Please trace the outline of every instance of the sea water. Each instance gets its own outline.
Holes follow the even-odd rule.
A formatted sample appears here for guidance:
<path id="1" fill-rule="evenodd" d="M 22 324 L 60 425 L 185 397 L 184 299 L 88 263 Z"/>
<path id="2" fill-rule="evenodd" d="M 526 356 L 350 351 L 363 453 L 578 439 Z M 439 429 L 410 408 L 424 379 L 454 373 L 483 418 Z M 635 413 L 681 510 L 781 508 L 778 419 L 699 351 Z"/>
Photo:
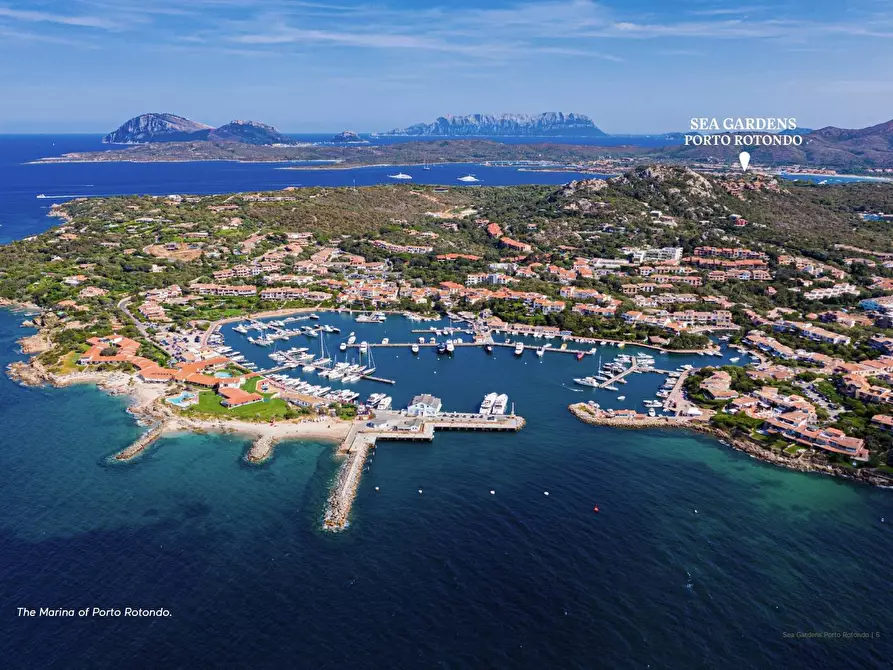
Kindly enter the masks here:
<path id="1" fill-rule="evenodd" d="M 436 392 L 449 410 L 472 410 L 485 391 L 506 391 L 529 423 L 517 434 L 442 433 L 431 443 L 381 443 L 362 478 L 349 531 L 333 535 L 320 530 L 321 514 L 337 466 L 331 445 L 315 442 L 279 444 L 272 462 L 256 468 L 242 462 L 247 443 L 235 437 L 188 435 L 167 437 L 131 464 L 110 464 L 107 457 L 140 434 L 122 401 L 86 386 L 63 389 L 26 389 L 0 378 L 0 477 L 0 605 L 4 631 L 0 652 L 6 667 L 86 664 L 91 666 L 364 667 L 779 667 L 877 667 L 889 659 L 885 627 L 893 612 L 884 566 L 893 546 L 888 519 L 893 517 L 890 492 L 765 465 L 705 437 L 670 430 L 628 431 L 587 426 L 572 418 L 565 406 L 585 396 L 567 389 L 571 376 L 594 369 L 597 356 L 578 361 L 570 354 L 498 351 L 458 348 L 453 357 L 381 348 L 374 353 L 379 375 L 398 379 L 394 387 L 364 381 L 355 388 L 389 392 L 398 407 L 416 392 Z M 165 608 L 170 617 L 21 618 L 16 607 Z M 350 324 L 348 316 L 324 315 L 323 319 L 374 342 L 373 336 L 408 337 L 406 321 L 392 317 L 382 325 Z M 13 340 L 24 333 L 19 313 L 0 312 L 0 364 L 18 357 Z M 881 632 L 881 638 L 802 638 L 808 632 Z M 227 342 L 262 362 L 264 354 L 228 334 Z"/>

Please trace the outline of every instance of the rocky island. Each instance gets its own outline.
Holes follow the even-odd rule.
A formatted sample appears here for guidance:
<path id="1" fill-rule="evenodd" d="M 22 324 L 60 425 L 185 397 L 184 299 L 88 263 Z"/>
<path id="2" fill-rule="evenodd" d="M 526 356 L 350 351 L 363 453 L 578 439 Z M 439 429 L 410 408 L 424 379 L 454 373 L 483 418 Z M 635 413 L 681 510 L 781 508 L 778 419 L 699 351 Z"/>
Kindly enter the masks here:
<path id="1" fill-rule="evenodd" d="M 420 123 L 401 129 L 392 130 L 383 134 L 394 136 L 470 137 L 607 137 L 606 133 L 599 129 L 587 115 L 573 113 L 548 112 L 536 115 L 516 114 L 474 114 L 462 116 L 441 116 L 431 123 Z"/>
<path id="2" fill-rule="evenodd" d="M 135 117 L 127 121 L 114 131 L 105 136 L 102 141 L 108 144 L 142 144 L 191 142 L 236 143 L 252 145 L 270 145 L 289 144 L 289 139 L 271 126 L 255 121 L 236 120 L 217 128 L 169 113 L 147 113 Z"/>

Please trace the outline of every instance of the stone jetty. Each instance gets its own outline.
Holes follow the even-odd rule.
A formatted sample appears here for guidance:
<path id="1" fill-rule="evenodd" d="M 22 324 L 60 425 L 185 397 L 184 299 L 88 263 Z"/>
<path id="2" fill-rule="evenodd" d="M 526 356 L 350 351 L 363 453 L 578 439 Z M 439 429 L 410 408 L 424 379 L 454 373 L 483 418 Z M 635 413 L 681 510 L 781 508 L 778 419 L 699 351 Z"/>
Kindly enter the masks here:
<path id="1" fill-rule="evenodd" d="M 157 440 L 165 431 L 167 427 L 165 423 L 159 423 L 146 432 L 142 436 L 129 446 L 115 455 L 114 459 L 118 461 L 127 461 L 136 457 Z"/>
<path id="2" fill-rule="evenodd" d="M 258 437 L 252 444 L 245 456 L 245 461 L 252 464 L 257 465 L 264 463 L 272 457 L 275 445 L 275 440 L 272 436 L 266 435 Z"/>
<path id="3" fill-rule="evenodd" d="M 339 531 L 347 527 L 350 513 L 369 451 L 374 448 L 379 440 L 398 441 L 432 441 L 437 430 L 513 432 L 520 430 L 525 424 L 524 418 L 516 415 L 487 416 L 476 414 L 449 413 L 430 417 L 414 417 L 399 413 L 380 413 L 388 419 L 376 427 L 356 422 L 338 449 L 338 453 L 345 456 L 327 503 L 323 524 L 324 530 Z"/>

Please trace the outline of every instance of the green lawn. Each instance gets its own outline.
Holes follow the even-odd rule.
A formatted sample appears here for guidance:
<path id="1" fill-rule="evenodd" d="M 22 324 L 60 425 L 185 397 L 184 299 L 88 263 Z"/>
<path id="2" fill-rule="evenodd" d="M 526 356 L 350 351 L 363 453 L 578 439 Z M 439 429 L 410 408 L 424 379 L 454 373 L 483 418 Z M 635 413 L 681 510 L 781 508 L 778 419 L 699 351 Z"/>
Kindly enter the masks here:
<path id="1" fill-rule="evenodd" d="M 222 398 L 212 391 L 202 391 L 199 395 L 199 403 L 184 411 L 188 414 L 200 414 L 262 421 L 285 418 L 287 412 L 291 409 L 283 399 L 267 397 L 266 401 L 229 409 L 221 404 Z M 246 384 L 244 390 L 253 392 L 255 390 Z"/>
<path id="2" fill-rule="evenodd" d="M 257 392 L 257 385 L 262 378 L 261 376 L 256 376 L 247 380 L 241 388 L 245 391 L 251 393 Z"/>

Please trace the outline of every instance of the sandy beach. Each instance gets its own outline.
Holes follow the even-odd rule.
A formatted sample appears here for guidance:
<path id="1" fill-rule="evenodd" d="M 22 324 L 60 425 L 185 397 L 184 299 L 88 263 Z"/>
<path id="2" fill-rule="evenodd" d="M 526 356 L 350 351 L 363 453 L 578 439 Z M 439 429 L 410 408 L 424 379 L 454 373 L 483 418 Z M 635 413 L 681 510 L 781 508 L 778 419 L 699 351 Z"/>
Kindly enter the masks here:
<path id="1" fill-rule="evenodd" d="M 281 421 L 273 423 L 259 423 L 230 419 L 192 418 L 176 417 L 167 422 L 166 432 L 200 431 L 234 433 L 242 434 L 253 437 L 266 437 L 276 441 L 310 439 L 320 439 L 333 442 L 340 442 L 348 433 L 351 423 L 333 418 L 312 419 L 303 421 Z"/>

